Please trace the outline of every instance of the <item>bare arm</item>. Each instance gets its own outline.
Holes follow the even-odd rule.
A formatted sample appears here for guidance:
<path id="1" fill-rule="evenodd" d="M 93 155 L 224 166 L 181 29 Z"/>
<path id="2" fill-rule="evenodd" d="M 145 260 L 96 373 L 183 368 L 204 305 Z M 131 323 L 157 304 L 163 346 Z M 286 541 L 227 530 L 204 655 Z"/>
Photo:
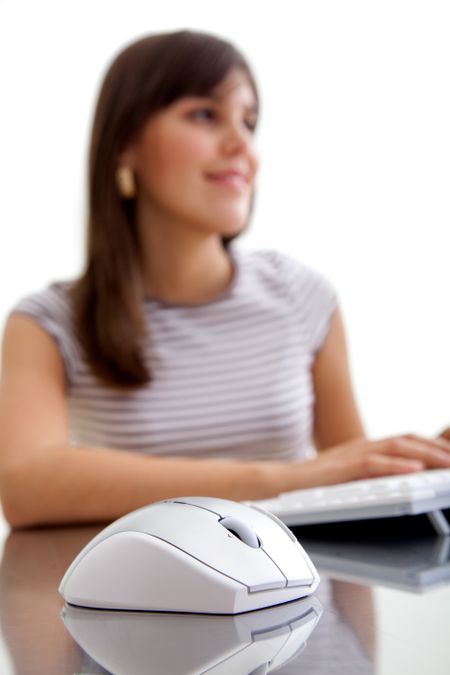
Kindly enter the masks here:
<path id="1" fill-rule="evenodd" d="M 350 374 L 344 329 L 339 309 L 332 319 L 329 333 L 323 348 L 317 356 L 313 369 L 315 400 L 314 431 L 316 447 L 321 453 L 315 463 L 324 484 L 349 481 L 367 477 L 387 475 L 433 468 L 450 466 L 450 434 L 446 437 L 445 431 L 439 439 L 426 439 L 410 434 L 373 441 L 367 440 L 354 396 Z"/>
<path id="2" fill-rule="evenodd" d="M 356 438 L 364 438 L 365 434 L 363 426 L 355 400 L 349 369 L 348 357 L 343 324 L 339 309 L 332 319 L 329 333 L 323 348 L 316 357 L 313 369 L 314 388 L 315 394 L 314 425 L 314 433 L 317 450 L 322 450 Z"/>
<path id="3" fill-rule="evenodd" d="M 268 498 L 282 491 L 353 479 L 368 473 L 373 469 L 369 463 L 355 461 L 354 452 L 329 450 L 316 460 L 291 463 L 259 461 L 247 462 L 198 459 L 160 458 L 115 450 L 71 447 L 69 438 L 63 363 L 55 343 L 33 320 L 20 316 L 13 316 L 8 323 L 4 337 L 2 380 L 0 391 L 0 491 L 5 516 L 12 526 L 17 527 L 48 523 L 110 521 L 131 510 L 160 499 L 189 494 L 202 494 L 238 500 Z M 420 456 L 422 462 L 432 466 L 445 466 L 437 448 L 423 445 L 419 448 L 402 448 L 400 454 Z M 383 467 L 385 473 L 407 471 L 409 465 L 399 458 L 389 458 L 398 462 L 395 466 Z"/>
<path id="4" fill-rule="evenodd" d="M 160 499 L 186 494 L 199 494 L 220 496 L 238 500 L 246 498 L 260 498 L 278 492 L 276 462 L 273 475 L 267 463 L 255 462 L 160 458 L 108 449 L 79 448 L 70 446 L 63 362 L 56 345 L 50 336 L 31 319 L 14 315 L 9 321 L 4 335 L 2 380 L 0 392 L 0 491 L 5 515 L 12 526 L 25 526 L 33 524 L 111 520 L 133 509 Z"/>

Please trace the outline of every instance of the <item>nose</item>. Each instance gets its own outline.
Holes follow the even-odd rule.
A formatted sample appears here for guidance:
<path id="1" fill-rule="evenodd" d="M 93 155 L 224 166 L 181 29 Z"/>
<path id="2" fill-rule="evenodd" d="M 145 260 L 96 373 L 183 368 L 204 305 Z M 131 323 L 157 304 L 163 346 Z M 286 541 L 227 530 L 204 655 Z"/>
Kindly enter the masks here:
<path id="1" fill-rule="evenodd" d="M 229 154 L 234 154 L 247 153 L 253 155 L 254 153 L 254 140 L 250 131 L 243 126 L 241 121 L 238 123 L 232 123 L 228 124 L 224 132 L 223 145 L 224 150 Z"/>
<path id="2" fill-rule="evenodd" d="M 254 138 L 251 131 L 242 126 L 242 120 L 237 124 L 229 124 L 223 134 L 221 151 L 227 157 L 243 157 L 253 177 L 257 174 L 259 166 L 259 157 L 256 148 Z"/>

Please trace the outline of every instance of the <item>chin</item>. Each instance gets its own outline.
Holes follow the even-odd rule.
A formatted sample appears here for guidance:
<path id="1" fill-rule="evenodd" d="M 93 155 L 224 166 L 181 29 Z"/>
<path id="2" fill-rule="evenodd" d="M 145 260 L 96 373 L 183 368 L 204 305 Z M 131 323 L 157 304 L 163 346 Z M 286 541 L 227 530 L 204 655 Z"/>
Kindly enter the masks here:
<path id="1" fill-rule="evenodd" d="M 247 228 L 252 213 L 247 208 L 244 213 L 234 214 L 230 217 L 230 213 L 226 214 L 221 218 L 215 218 L 218 228 L 219 233 L 223 236 L 237 236 Z"/>
<path id="2" fill-rule="evenodd" d="M 191 216 L 191 222 L 196 223 L 196 227 L 207 233 L 218 235 L 225 238 L 233 237 L 237 236 L 247 228 L 251 217 L 252 210 L 248 206 L 245 208 L 234 209 L 226 208 L 212 208 L 197 215 L 197 218 Z"/>
<path id="3" fill-rule="evenodd" d="M 246 228 L 248 222 L 241 222 L 238 224 L 230 225 L 226 227 L 222 226 L 218 230 L 218 234 L 223 238 L 233 238 L 239 236 Z"/>

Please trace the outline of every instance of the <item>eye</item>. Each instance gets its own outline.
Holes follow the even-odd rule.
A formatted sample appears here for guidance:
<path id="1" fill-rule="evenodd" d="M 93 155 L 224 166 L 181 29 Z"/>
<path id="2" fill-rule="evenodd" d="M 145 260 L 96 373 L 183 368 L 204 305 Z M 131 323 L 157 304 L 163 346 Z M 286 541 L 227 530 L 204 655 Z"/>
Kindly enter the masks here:
<path id="1" fill-rule="evenodd" d="M 198 121 L 210 121 L 215 119 L 216 115 L 215 111 L 211 108 L 205 107 L 200 108 L 193 109 L 189 114 L 189 118 Z"/>
<path id="2" fill-rule="evenodd" d="M 256 131 L 257 123 L 257 118 L 252 117 L 244 120 L 244 123 L 246 127 L 249 131 L 254 132 Z"/>
<path id="3" fill-rule="evenodd" d="M 215 108 L 210 106 L 200 106 L 202 107 L 197 107 L 189 111 L 187 115 L 188 119 L 199 122 L 216 122 L 220 121 L 220 117 L 225 118 L 226 113 L 223 113 Z M 247 130 L 252 133 L 256 131 L 257 123 L 257 116 L 252 114 L 243 117 L 243 124 Z"/>

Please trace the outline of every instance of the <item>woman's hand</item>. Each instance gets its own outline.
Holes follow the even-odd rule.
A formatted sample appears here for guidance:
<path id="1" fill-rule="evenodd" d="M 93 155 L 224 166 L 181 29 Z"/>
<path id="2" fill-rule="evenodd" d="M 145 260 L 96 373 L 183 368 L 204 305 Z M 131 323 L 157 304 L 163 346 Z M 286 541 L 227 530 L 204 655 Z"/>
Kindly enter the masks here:
<path id="1" fill-rule="evenodd" d="M 382 476 L 410 473 L 427 469 L 450 468 L 450 441 L 445 438 L 428 439 L 411 434 L 374 441 L 360 438 L 321 451 L 317 457 L 306 462 L 296 464 L 297 471 L 292 471 L 292 490 Z"/>
<path id="2" fill-rule="evenodd" d="M 315 445 L 319 452 L 318 457 L 298 465 L 290 478 L 283 475 L 284 482 L 290 482 L 292 490 L 393 474 L 400 474 L 435 468 L 450 468 L 450 427 L 446 429 L 435 439 L 427 439 L 411 434 L 374 441 L 367 440 L 354 396 L 348 361 L 344 328 L 339 309 L 331 320 L 329 332 L 324 345 L 316 357 L 313 370 L 315 398 L 315 422 L 314 431 Z"/>
<path id="3" fill-rule="evenodd" d="M 439 434 L 439 438 L 442 438 L 448 440 L 450 443 L 450 427 L 449 427 L 445 429 Z"/>

